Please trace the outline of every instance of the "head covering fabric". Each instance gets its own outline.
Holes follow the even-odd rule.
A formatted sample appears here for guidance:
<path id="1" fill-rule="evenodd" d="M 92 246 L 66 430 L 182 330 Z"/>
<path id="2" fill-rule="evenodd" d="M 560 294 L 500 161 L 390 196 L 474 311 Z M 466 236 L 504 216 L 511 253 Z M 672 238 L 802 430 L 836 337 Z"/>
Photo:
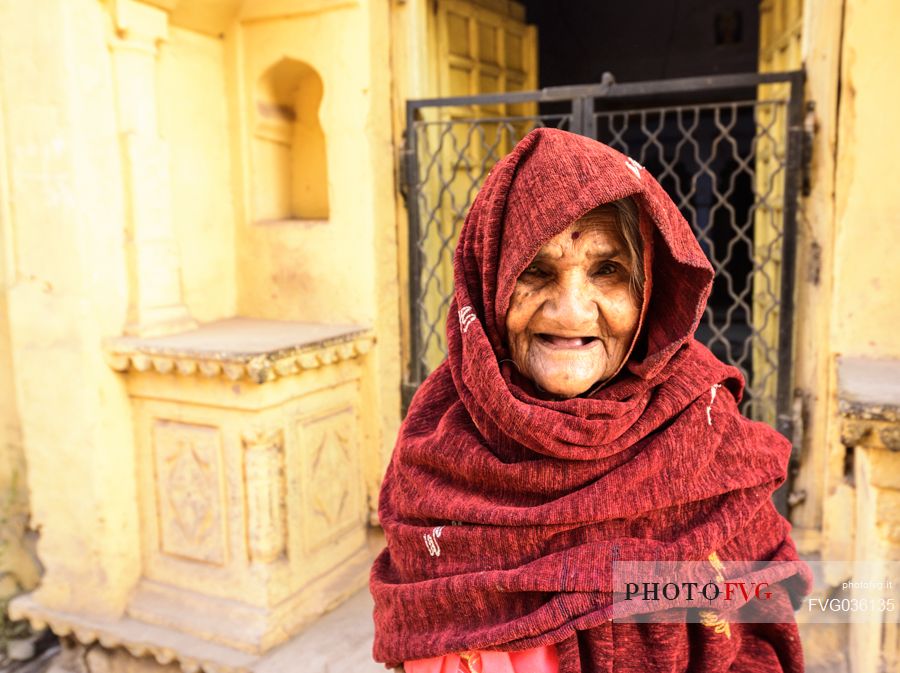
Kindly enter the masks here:
<path id="1" fill-rule="evenodd" d="M 768 425 L 743 418 L 738 409 L 745 382 L 738 370 L 719 361 L 693 337 L 711 289 L 713 272 L 683 215 L 652 176 L 632 159 L 592 139 L 554 129 L 535 129 L 492 169 L 466 217 L 454 255 L 454 292 L 447 324 L 448 357 L 415 391 L 382 482 L 378 511 L 388 544 L 373 563 L 369 586 L 375 602 L 373 658 L 388 665 L 472 649 L 518 650 L 556 642 L 562 671 L 727 671 L 753 659 L 751 671 L 803 671 L 802 651 L 795 624 L 733 624 L 728 637 L 703 624 L 634 624 L 610 622 L 610 578 L 613 559 L 705 560 L 714 552 L 722 559 L 797 560 L 789 524 L 774 508 L 770 495 L 784 480 L 791 445 Z M 549 400 L 509 364 L 504 320 L 517 278 L 544 243 L 595 207 L 629 196 L 638 206 L 646 279 L 639 331 L 625 366 L 608 384 L 584 396 Z M 810 592 L 809 570 L 789 578 L 799 595 Z M 796 598 L 786 592 L 778 598 L 789 605 Z"/>

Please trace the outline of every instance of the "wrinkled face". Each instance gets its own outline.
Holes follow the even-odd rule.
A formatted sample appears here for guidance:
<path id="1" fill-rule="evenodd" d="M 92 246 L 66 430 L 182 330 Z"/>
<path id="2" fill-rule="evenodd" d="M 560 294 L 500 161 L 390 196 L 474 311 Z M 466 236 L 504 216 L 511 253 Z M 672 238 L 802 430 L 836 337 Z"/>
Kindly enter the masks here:
<path id="1" fill-rule="evenodd" d="M 546 391 L 561 397 L 572 397 L 584 392 L 596 383 L 612 376 L 623 362 L 635 334 L 640 312 L 640 302 L 631 289 L 632 259 L 616 222 L 615 211 L 610 207 L 575 221 L 564 231 L 547 242 L 517 280 L 505 319 L 511 356 L 519 370 Z"/>

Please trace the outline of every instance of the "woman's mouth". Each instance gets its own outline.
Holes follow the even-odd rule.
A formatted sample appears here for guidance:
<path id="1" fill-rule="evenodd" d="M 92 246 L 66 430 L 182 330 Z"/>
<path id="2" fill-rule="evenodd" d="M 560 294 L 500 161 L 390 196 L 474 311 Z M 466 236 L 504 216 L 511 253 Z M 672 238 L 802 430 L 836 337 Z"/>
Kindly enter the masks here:
<path id="1" fill-rule="evenodd" d="M 537 333 L 536 336 L 539 342 L 550 348 L 557 349 L 588 349 L 600 343 L 598 337 L 587 335 L 583 336 L 567 337 L 546 333 Z"/>

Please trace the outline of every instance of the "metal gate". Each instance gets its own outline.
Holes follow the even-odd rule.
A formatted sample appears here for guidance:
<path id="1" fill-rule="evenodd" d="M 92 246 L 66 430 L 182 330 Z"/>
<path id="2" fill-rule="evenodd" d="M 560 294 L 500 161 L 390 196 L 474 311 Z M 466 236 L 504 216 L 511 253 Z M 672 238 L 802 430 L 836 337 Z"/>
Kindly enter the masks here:
<path id="1" fill-rule="evenodd" d="M 748 416 L 770 423 L 789 438 L 792 434 L 791 370 L 797 199 L 802 182 L 803 127 L 802 71 L 780 73 L 715 76 L 618 84 L 606 73 L 600 84 L 550 88 L 537 91 L 408 101 L 402 172 L 409 217 L 409 358 L 404 388 L 404 412 L 415 389 L 446 355 L 445 323 L 452 292 L 452 258 L 460 229 L 474 197 L 490 168 L 533 128 L 548 125 L 595 138 L 636 159 L 659 180 L 693 228 L 716 273 L 713 290 L 697 336 L 721 359 L 740 368 L 748 386 L 741 410 Z"/>

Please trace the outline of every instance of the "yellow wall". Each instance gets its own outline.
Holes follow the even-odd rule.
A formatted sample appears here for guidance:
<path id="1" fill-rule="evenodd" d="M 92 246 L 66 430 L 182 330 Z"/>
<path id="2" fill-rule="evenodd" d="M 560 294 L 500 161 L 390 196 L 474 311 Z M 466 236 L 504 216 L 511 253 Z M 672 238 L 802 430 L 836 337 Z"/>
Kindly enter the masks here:
<path id="1" fill-rule="evenodd" d="M 0 600 L 4 600 L 24 589 L 32 589 L 37 583 L 38 565 L 32 557 L 32 550 L 25 533 L 28 519 L 28 503 L 26 481 L 26 462 L 21 440 L 21 431 L 12 373 L 14 367 L 8 311 L 7 288 L 12 279 L 7 276 L 8 232 L 6 225 L 9 217 L 4 215 L 0 219 L 0 371 L 9 375 L 0 375 Z M 8 208 L 8 197 L 0 188 L 0 209 Z M 2 129 L 2 114 L 0 114 L 0 129 Z M 0 614 L 0 624 L 4 618 Z"/>
<path id="2" fill-rule="evenodd" d="M 160 48 L 160 132 L 168 143 L 171 158 L 172 218 L 181 259 L 186 260 L 181 271 L 184 299 L 191 314 L 202 322 L 235 314 L 236 286 L 234 261 L 235 221 L 229 148 L 224 45 L 222 40 L 179 28 L 170 28 L 169 40 Z"/>
<path id="3" fill-rule="evenodd" d="M 814 102 L 814 110 L 808 111 L 804 122 L 807 129 L 814 128 L 811 163 L 809 167 L 810 195 L 801 199 L 798 215 L 796 277 L 794 371 L 795 388 L 802 404 L 801 425 L 803 440 L 800 446 L 800 470 L 793 489 L 806 497 L 790 511 L 794 538 L 802 552 L 820 549 L 829 454 L 830 427 L 835 411 L 833 376 L 834 361 L 830 348 L 831 303 L 833 282 L 834 198 L 835 156 L 843 0 L 822 0 L 803 3 L 802 34 L 795 37 L 802 46 L 802 62 L 806 70 L 805 99 Z"/>
<path id="4" fill-rule="evenodd" d="M 233 130 L 230 142 L 234 159 L 234 188 L 237 223 L 236 252 L 237 311 L 242 315 L 276 319 L 368 324 L 376 328 L 377 340 L 372 376 L 379 404 L 378 413 L 384 459 L 390 455 L 399 422 L 400 343 L 399 338 L 395 155 L 392 138 L 389 43 L 389 15 L 386 3 L 336 2 L 330 11 L 274 20 L 261 20 L 235 26 L 226 35 L 226 60 L 231 73 L 229 92 Z M 325 134 L 329 219 L 302 219 L 267 222 L 255 221 L 253 210 L 252 120 L 255 91 L 259 77 L 285 56 L 312 67 L 324 84 L 318 119 Z"/>
<path id="5" fill-rule="evenodd" d="M 380 450 L 381 466 L 366 460 L 370 510 L 399 425 L 400 365 L 394 167 L 392 140 L 388 3 L 336 0 L 270 3 L 222 3 L 207 17 L 202 1 L 52 0 L 36 3 L 0 0 L 0 24 L 7 28 L 0 43 L 0 91 L 3 151 L 0 155 L 5 293 L 0 296 L 0 441 L 14 453 L 0 456 L 0 487 L 20 458 L 18 434 L 27 457 L 32 523 L 40 532 L 38 551 L 46 570 L 36 597 L 46 607 L 93 614 L 120 614 L 141 571 L 132 411 L 123 380 L 104 359 L 104 340 L 121 335 L 144 301 L 165 317 L 171 299 L 182 301 L 191 317 L 202 322 L 237 314 L 275 319 L 367 324 L 375 328 L 376 345 L 368 357 L 364 381 L 366 444 Z M 249 210 L 252 176 L 246 125 L 252 99 L 246 95 L 259 73 L 287 54 L 314 67 L 325 86 L 319 116 L 326 137 L 329 219 L 256 224 Z M 157 233 L 170 239 L 156 246 Z M 153 294 L 156 281 L 167 290 Z"/>
<path id="6" fill-rule="evenodd" d="M 373 201 L 375 196 L 370 185 L 371 157 L 369 143 L 359 141 L 366 134 L 370 101 L 369 87 L 370 73 L 360 64 L 367 63 L 366 42 L 333 39 L 338 34 L 366 35 L 365 15 L 357 9 L 345 9 L 319 16 L 245 24 L 234 37 L 245 58 L 240 75 L 248 109 L 239 110 L 244 127 L 250 127 L 258 77 L 285 56 L 313 67 L 325 85 L 319 116 L 326 138 L 326 157 L 331 193 L 329 219 L 287 220 L 276 222 L 257 222 L 253 212 L 252 157 L 246 160 L 245 194 L 237 242 L 239 305 L 241 314 L 272 318 L 334 322 L 375 321 L 373 287 L 360 282 L 373 276 L 376 260 L 372 254 L 375 237 Z"/>
<path id="7" fill-rule="evenodd" d="M 894 186 L 900 174 L 891 155 L 900 135 L 890 116 L 900 97 L 891 85 L 890 65 L 900 61 L 900 47 L 891 38 L 890 29 L 900 18 L 900 6 L 888 0 L 825 0 L 803 3 L 802 55 L 807 77 L 806 100 L 812 104 L 804 122 L 807 130 L 814 130 L 810 175 L 811 194 L 801 201 L 798 225 L 795 385 L 803 406 L 800 472 L 793 488 L 801 500 L 791 511 L 795 538 L 801 550 L 822 552 L 824 558 L 845 558 L 854 533 L 845 524 L 855 505 L 852 477 L 847 474 L 847 450 L 841 439 L 842 423 L 837 401 L 836 358 L 841 355 L 874 358 L 900 358 L 900 309 L 900 268 L 892 251 L 898 232 L 900 194 Z M 789 15 L 794 4 L 785 1 L 765 4 L 772 17 Z M 782 21 L 786 30 L 793 24 Z"/>
<path id="8" fill-rule="evenodd" d="M 82 608 L 91 613 L 124 605 L 126 591 L 139 572 L 134 482 L 121 476 L 134 474 L 130 412 L 122 383 L 105 363 L 100 345 L 104 336 L 121 333 L 126 313 L 122 179 L 107 37 L 108 17 L 103 5 L 93 0 L 50 0 L 40 3 L 0 2 L 0 24 L 5 27 L 0 49 L 5 154 L 3 226 L 6 244 L 9 341 L 14 370 L 2 372 L 13 377 L 22 438 L 28 460 L 28 479 L 32 525 L 41 532 L 38 550 L 46 571 L 39 592 L 48 605 Z"/>
<path id="9" fill-rule="evenodd" d="M 857 498 L 853 475 L 847 473 L 848 450 L 842 438 L 843 422 L 838 405 L 837 357 L 842 356 L 873 358 L 900 358 L 900 273 L 893 250 L 898 236 L 900 197 L 896 184 L 900 173 L 891 156 L 900 136 L 891 114 L 900 97 L 891 85 L 893 75 L 890 66 L 900 60 L 900 45 L 892 39 L 891 28 L 900 17 L 900 6 L 889 0 L 844 0 L 826 22 L 811 20 L 810 25 L 833 24 L 821 33 L 840 34 L 839 40 L 824 40 L 809 68 L 826 62 L 834 68 L 830 86 L 817 98 L 817 160 L 814 152 L 812 184 L 819 196 L 816 207 L 809 212 L 810 229 L 821 229 L 821 292 L 811 294 L 821 296 L 819 329 L 810 330 L 812 347 L 825 359 L 829 371 L 812 392 L 821 399 L 815 415 L 823 419 L 812 428 L 816 441 L 811 443 L 810 458 L 803 467 L 810 497 L 800 510 L 808 526 L 821 523 L 821 551 L 824 558 L 846 558 L 854 533 L 847 525 L 847 512 L 855 512 Z"/>
<path id="10" fill-rule="evenodd" d="M 892 0 L 871 0 L 867 2 L 851 1 L 846 3 L 844 23 L 835 196 L 836 216 L 832 350 L 838 354 L 874 357 L 900 357 L 900 268 L 896 245 L 900 234 L 900 170 L 896 154 L 900 144 L 900 126 L 897 122 L 897 111 L 900 107 L 900 92 L 894 84 L 896 66 L 900 61 L 900 47 L 894 34 L 900 22 L 900 4 Z"/>

